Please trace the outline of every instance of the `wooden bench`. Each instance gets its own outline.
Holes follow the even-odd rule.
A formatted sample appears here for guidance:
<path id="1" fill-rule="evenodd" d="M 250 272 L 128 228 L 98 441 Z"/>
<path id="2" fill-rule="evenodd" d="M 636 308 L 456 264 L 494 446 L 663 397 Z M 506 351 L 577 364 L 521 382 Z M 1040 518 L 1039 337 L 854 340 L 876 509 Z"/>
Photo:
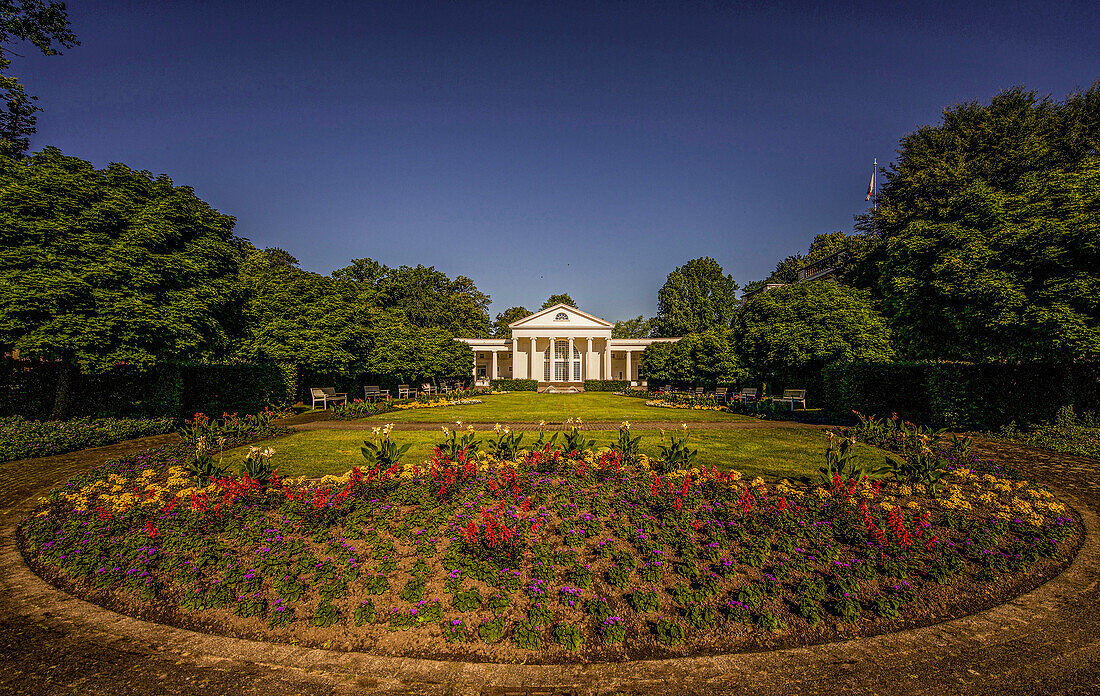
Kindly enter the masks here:
<path id="1" fill-rule="evenodd" d="M 410 384 L 398 385 L 398 398 L 415 398 L 416 394 L 416 390 L 410 388 Z"/>
<path id="2" fill-rule="evenodd" d="M 312 408 L 316 409 L 316 403 L 321 402 L 323 406 L 323 409 L 327 410 L 327 404 L 330 402 L 336 403 L 341 401 L 346 404 L 347 400 L 347 393 L 336 393 L 333 386 L 324 388 L 311 388 L 312 404 Z"/>
<path id="3" fill-rule="evenodd" d="M 806 394 L 807 390 L 803 389 L 785 389 L 782 396 L 778 397 L 773 397 L 772 401 L 776 403 L 790 403 L 792 413 L 794 409 L 795 403 L 801 403 L 803 409 L 806 409 Z"/>
<path id="4" fill-rule="evenodd" d="M 718 387 L 715 392 L 715 396 L 716 400 L 720 400 L 725 403 L 728 399 L 728 387 Z"/>
<path id="5" fill-rule="evenodd" d="M 381 399 L 390 400 L 390 393 L 388 389 L 384 390 L 381 389 L 377 386 L 364 386 L 364 401 L 370 401 L 376 399 Z"/>
<path id="6" fill-rule="evenodd" d="M 737 394 L 733 396 L 734 400 L 742 402 L 756 399 L 757 397 L 758 389 L 753 387 L 745 387 Z"/>

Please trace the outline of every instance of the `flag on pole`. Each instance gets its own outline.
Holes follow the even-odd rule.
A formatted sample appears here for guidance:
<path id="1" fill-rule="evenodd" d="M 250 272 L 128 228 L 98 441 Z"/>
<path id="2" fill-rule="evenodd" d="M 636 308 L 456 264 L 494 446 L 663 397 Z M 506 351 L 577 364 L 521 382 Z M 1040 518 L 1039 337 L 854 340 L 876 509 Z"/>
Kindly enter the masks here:
<path id="1" fill-rule="evenodd" d="M 866 196 L 866 200 L 870 200 L 876 194 L 877 162 L 877 157 L 875 161 L 872 174 Z"/>

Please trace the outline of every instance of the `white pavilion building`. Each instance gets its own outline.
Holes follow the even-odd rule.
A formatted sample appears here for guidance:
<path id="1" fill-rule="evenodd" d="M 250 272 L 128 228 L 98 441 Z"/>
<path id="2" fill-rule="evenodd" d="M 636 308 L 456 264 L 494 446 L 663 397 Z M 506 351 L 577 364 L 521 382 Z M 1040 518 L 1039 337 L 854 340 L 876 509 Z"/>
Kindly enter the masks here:
<path id="1" fill-rule="evenodd" d="M 461 338 L 455 339 L 469 345 L 474 353 L 473 375 L 476 383 L 483 384 L 492 379 L 533 379 L 539 382 L 540 389 L 551 384 L 564 385 L 591 380 L 629 380 L 633 386 L 639 383 L 638 366 L 640 353 L 653 342 L 678 342 L 679 338 L 618 339 L 611 337 L 613 324 L 565 304 L 558 304 L 511 323 L 512 338 Z"/>

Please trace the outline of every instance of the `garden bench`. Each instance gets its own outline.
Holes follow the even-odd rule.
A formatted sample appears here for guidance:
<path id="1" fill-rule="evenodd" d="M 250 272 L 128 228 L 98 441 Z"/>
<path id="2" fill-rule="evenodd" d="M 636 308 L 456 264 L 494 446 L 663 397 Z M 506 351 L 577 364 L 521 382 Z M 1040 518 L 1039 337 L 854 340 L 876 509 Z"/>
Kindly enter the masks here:
<path id="1" fill-rule="evenodd" d="M 748 387 L 742 389 L 738 394 L 734 395 L 734 400 L 742 402 L 750 400 L 755 400 L 757 396 L 758 390 L 757 388 Z"/>
<path id="2" fill-rule="evenodd" d="M 324 388 L 311 388 L 312 404 L 312 408 L 316 409 L 316 404 L 319 400 L 323 405 L 323 409 L 327 410 L 327 403 L 332 402 L 334 403 L 339 402 L 347 403 L 347 393 L 336 393 L 334 387 L 326 387 Z"/>
<path id="3" fill-rule="evenodd" d="M 715 396 L 716 400 L 720 400 L 725 403 L 728 399 L 728 387 L 718 387 L 715 391 Z"/>
<path id="4" fill-rule="evenodd" d="M 802 408 L 806 409 L 806 394 L 807 390 L 803 389 L 785 389 L 782 396 L 778 397 L 773 397 L 772 401 L 776 403 L 790 403 L 792 413 L 796 403 L 801 403 Z"/>
<path id="5" fill-rule="evenodd" d="M 698 398 L 704 396 L 704 387 L 695 387 L 694 392 L 694 396 Z"/>
<path id="6" fill-rule="evenodd" d="M 375 399 L 381 399 L 390 400 L 390 393 L 388 389 L 383 390 L 376 386 L 364 386 L 364 400 L 369 401 Z"/>
<path id="7" fill-rule="evenodd" d="M 398 398 L 410 398 L 416 396 L 416 390 L 410 388 L 410 384 L 398 385 Z"/>
<path id="8" fill-rule="evenodd" d="M 428 383 L 421 384 L 419 389 L 420 393 L 426 394 L 430 396 L 434 393 L 438 394 L 438 390 L 439 389 Z"/>

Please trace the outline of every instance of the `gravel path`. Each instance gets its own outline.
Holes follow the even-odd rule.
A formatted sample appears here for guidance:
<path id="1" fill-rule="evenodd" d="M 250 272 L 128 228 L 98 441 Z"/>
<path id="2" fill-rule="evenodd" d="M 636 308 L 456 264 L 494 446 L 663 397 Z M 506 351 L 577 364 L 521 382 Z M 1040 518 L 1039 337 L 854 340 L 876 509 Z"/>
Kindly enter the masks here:
<path id="1" fill-rule="evenodd" d="M 13 527 L 38 496 L 63 479 L 121 453 L 170 442 L 174 436 L 158 436 L 75 454 L 0 464 L 0 694 L 270 694 L 418 693 L 435 694 L 605 694 L 617 691 L 642 694 L 854 694 L 1100 694 L 1100 461 L 981 440 L 975 443 L 980 452 L 1014 467 L 1062 492 L 1082 513 L 1089 534 L 1078 557 L 1066 572 L 1029 594 L 975 616 L 892 635 L 776 652 L 605 665 L 553 666 L 463 664 L 349 654 L 209 636 L 134 620 L 77 600 L 43 583 L 27 569 L 14 546 Z"/>
<path id="2" fill-rule="evenodd" d="M 736 421 L 686 422 L 687 430 L 744 430 L 786 428 L 812 429 L 826 426 L 788 421 L 745 420 Z M 551 431 L 567 431 L 571 426 L 583 431 L 617 431 L 623 421 L 591 421 L 572 426 L 561 423 L 548 423 L 544 426 L 530 422 L 503 422 L 498 424 L 516 432 Z M 368 430 L 386 425 L 385 421 L 354 420 L 350 421 L 319 420 L 291 425 L 295 429 L 304 431 L 317 430 Z M 394 431 L 440 431 L 442 427 L 455 428 L 456 422 L 393 422 Z M 684 421 L 630 421 L 630 429 L 635 430 L 666 430 L 673 431 L 681 429 Z M 476 432 L 493 431 L 497 423 L 463 423 L 462 427 L 472 426 Z"/>

